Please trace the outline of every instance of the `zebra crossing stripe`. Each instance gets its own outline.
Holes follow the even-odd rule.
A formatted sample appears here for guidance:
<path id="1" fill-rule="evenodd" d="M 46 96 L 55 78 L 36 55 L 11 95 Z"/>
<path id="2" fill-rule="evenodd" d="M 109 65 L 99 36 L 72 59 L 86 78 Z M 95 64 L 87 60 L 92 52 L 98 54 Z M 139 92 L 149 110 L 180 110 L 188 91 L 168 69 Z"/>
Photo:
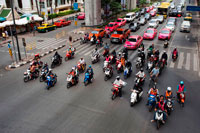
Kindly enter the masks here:
<path id="1" fill-rule="evenodd" d="M 187 53 L 186 62 L 185 68 L 186 70 L 190 70 L 190 53 Z"/>
<path id="2" fill-rule="evenodd" d="M 38 43 L 36 48 L 38 49 L 42 49 L 43 48 L 44 50 L 45 46 L 47 48 L 61 43 L 65 41 L 66 41 L 66 39 L 57 41 L 53 39 L 53 41 L 51 38 L 51 40 L 43 42 L 44 43 Z"/>
<path id="3" fill-rule="evenodd" d="M 180 56 L 177 68 L 180 69 L 182 69 L 183 64 L 184 60 L 184 53 L 182 52 L 180 52 L 180 54 L 179 58 Z"/>
<path id="4" fill-rule="evenodd" d="M 75 48 L 77 49 L 76 52 L 78 53 L 85 49 L 86 49 L 91 46 L 87 45 L 82 45 L 82 46 Z"/>
<path id="5" fill-rule="evenodd" d="M 87 48 L 79 53 L 79 54 L 83 54 L 87 52 L 88 51 L 92 50 L 97 46 L 93 45 L 95 46 L 89 46 L 91 47 Z"/>
<path id="6" fill-rule="evenodd" d="M 198 58 L 197 54 L 194 54 L 193 65 L 193 69 L 194 71 L 198 71 Z"/>
<path id="7" fill-rule="evenodd" d="M 121 47 L 121 45 L 116 47 L 111 48 L 110 50 L 111 52 L 119 48 L 120 47 Z M 114 46 L 113 44 L 112 46 Z"/>

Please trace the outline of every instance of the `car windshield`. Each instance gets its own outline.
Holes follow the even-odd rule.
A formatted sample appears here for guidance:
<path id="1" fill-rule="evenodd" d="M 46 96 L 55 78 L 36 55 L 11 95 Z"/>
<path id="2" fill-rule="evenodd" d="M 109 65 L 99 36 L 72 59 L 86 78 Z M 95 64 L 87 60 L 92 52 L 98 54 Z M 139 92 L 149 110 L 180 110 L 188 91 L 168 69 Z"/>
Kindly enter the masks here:
<path id="1" fill-rule="evenodd" d="M 98 31 L 93 31 L 90 33 L 94 34 L 98 34 Z"/>
<path id="2" fill-rule="evenodd" d="M 168 34 L 170 32 L 167 30 L 162 30 L 161 33 L 164 34 Z"/>
<path id="3" fill-rule="evenodd" d="M 154 31 L 152 30 L 147 30 L 146 33 L 154 33 Z"/>
<path id="4" fill-rule="evenodd" d="M 144 21 L 146 19 L 142 18 L 141 17 L 140 21 Z"/>
<path id="5" fill-rule="evenodd" d="M 137 39 L 135 38 L 129 38 L 128 41 L 131 42 L 137 42 Z"/>
<path id="6" fill-rule="evenodd" d="M 149 15 L 150 14 L 145 14 L 145 17 L 148 17 Z"/>
<path id="7" fill-rule="evenodd" d="M 152 20 L 148 23 L 156 23 L 156 21 L 154 20 Z"/>
<path id="8" fill-rule="evenodd" d="M 117 22 L 122 22 L 122 20 L 117 20 Z"/>
<path id="9" fill-rule="evenodd" d="M 55 21 L 58 22 L 62 22 L 60 21 Z"/>
<path id="10" fill-rule="evenodd" d="M 188 13 L 187 12 L 186 17 L 191 17 L 192 15 Z"/>
<path id="11" fill-rule="evenodd" d="M 163 19 L 163 16 L 158 16 L 157 19 Z"/>
<path id="12" fill-rule="evenodd" d="M 170 27 L 174 27 L 174 25 L 172 24 L 168 24 L 165 26 Z"/>
<path id="13" fill-rule="evenodd" d="M 137 23 L 131 23 L 130 26 L 137 26 Z"/>
<path id="14" fill-rule="evenodd" d="M 115 25 L 111 24 L 108 24 L 108 27 L 113 27 Z"/>
<path id="15" fill-rule="evenodd" d="M 154 11 L 150 11 L 150 13 L 154 13 Z"/>
<path id="16" fill-rule="evenodd" d="M 130 18 L 130 16 L 126 16 L 126 18 Z"/>
<path id="17" fill-rule="evenodd" d="M 123 31 L 115 31 L 114 34 L 123 34 Z"/>

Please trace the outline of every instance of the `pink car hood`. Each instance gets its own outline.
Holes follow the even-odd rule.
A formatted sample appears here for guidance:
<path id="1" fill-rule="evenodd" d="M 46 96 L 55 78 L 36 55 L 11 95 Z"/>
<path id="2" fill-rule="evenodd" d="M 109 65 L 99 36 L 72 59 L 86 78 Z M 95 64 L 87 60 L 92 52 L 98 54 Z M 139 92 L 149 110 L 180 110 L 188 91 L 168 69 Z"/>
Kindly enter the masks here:
<path id="1" fill-rule="evenodd" d="M 136 42 L 131 42 L 127 41 L 126 40 L 125 45 L 134 45 L 132 46 L 136 45 Z"/>
<path id="2" fill-rule="evenodd" d="M 144 33 L 144 36 L 152 37 L 153 35 L 154 34 L 148 33 Z"/>
<path id="3" fill-rule="evenodd" d="M 170 35 L 168 34 L 159 33 L 159 36 L 162 37 L 168 37 Z"/>

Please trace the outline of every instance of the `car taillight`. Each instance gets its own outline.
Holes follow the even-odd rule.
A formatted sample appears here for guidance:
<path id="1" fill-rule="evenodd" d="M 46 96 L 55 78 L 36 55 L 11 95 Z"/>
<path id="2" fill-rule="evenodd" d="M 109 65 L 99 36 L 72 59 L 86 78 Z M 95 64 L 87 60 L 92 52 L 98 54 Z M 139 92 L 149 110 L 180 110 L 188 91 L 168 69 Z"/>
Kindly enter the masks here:
<path id="1" fill-rule="evenodd" d="M 181 14 L 178 14 L 178 17 L 181 17 Z"/>

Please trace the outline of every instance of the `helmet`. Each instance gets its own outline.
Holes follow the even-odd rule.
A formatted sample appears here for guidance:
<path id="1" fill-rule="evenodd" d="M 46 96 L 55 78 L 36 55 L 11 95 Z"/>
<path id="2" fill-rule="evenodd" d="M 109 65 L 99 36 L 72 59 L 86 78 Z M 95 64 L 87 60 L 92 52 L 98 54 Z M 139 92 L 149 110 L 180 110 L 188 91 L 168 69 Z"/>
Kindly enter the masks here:
<path id="1" fill-rule="evenodd" d="M 142 68 L 139 70 L 143 72 L 143 68 Z"/>
<path id="2" fill-rule="evenodd" d="M 171 91 L 171 87 L 167 87 L 167 91 Z"/>
<path id="3" fill-rule="evenodd" d="M 153 55 L 150 56 L 153 57 Z"/>
<path id="4" fill-rule="evenodd" d="M 89 69 L 90 68 L 93 66 L 89 65 Z"/>
<path id="5" fill-rule="evenodd" d="M 75 70 L 75 67 L 72 67 L 72 70 Z"/>
<path id="6" fill-rule="evenodd" d="M 31 66 L 34 64 L 31 62 L 30 65 Z"/>
<path id="7" fill-rule="evenodd" d="M 79 58 L 82 60 L 83 60 L 83 57 Z"/>
<path id="8" fill-rule="evenodd" d="M 94 49 L 97 51 L 97 48 Z"/>
<path id="9" fill-rule="evenodd" d="M 164 97 L 163 95 L 160 95 L 160 99 L 161 97 L 165 98 Z"/>
<path id="10" fill-rule="evenodd" d="M 116 79 L 119 80 L 120 78 L 120 76 L 117 76 Z"/>
<path id="11" fill-rule="evenodd" d="M 48 66 L 47 62 L 43 65 Z"/>
<path id="12" fill-rule="evenodd" d="M 52 72 L 52 69 L 50 67 L 49 72 Z"/>
<path id="13" fill-rule="evenodd" d="M 185 83 L 183 81 L 179 81 L 181 82 L 179 83 L 183 85 Z"/>
<path id="14" fill-rule="evenodd" d="M 166 51 L 163 52 L 166 53 Z"/>

